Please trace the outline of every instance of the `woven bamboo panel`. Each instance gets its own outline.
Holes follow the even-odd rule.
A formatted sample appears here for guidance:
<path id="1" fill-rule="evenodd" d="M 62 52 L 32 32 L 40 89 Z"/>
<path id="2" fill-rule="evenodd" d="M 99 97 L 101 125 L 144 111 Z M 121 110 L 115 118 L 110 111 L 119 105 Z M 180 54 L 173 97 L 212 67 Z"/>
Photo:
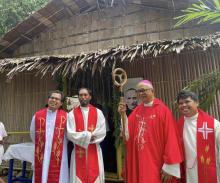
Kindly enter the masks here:
<path id="1" fill-rule="evenodd" d="M 137 61 L 129 64 L 124 64 L 122 65 L 127 72 L 129 78 L 139 77 L 143 77 L 144 79 L 148 79 L 152 81 L 154 85 L 156 93 L 156 96 L 160 98 L 176 112 L 174 103 L 177 93 L 187 85 L 191 81 L 198 78 L 203 74 L 208 73 L 220 68 L 220 58 L 219 49 L 212 49 L 205 51 L 191 51 L 179 54 L 171 54 L 154 58 L 148 58 L 144 60 Z M 220 104 L 220 92 L 215 96 L 215 100 L 209 110 L 210 114 L 214 115 L 215 119 L 220 119 L 220 110 L 219 112 Z"/>
<path id="2" fill-rule="evenodd" d="M 16 132 L 29 131 L 30 123 L 34 112 L 41 108 L 46 104 L 48 93 L 48 91 L 56 89 L 56 82 L 52 78 L 47 75 L 43 78 L 33 76 L 36 73 L 24 73 L 26 72 L 19 74 L 12 80 L 7 80 L 5 75 L 3 74 L 0 75 L 0 89 L 1 93 L 0 112 L 0 120 L 4 123 L 6 130 L 12 132 Z M 9 143 L 18 143 L 30 140 L 28 135 L 12 135 L 9 139 Z"/>

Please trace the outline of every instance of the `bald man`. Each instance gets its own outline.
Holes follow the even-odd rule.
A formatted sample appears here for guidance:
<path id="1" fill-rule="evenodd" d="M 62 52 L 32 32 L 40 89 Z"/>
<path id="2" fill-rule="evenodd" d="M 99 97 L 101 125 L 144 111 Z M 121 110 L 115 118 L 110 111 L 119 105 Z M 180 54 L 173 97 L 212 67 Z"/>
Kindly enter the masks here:
<path id="1" fill-rule="evenodd" d="M 141 102 L 133 111 L 128 118 L 125 125 L 126 147 L 126 183 L 158 183 L 167 182 L 171 183 L 177 182 L 180 177 L 180 162 L 182 162 L 182 153 L 179 138 L 177 134 L 177 127 L 171 112 L 167 106 L 163 102 L 156 98 L 155 99 L 153 84 L 147 80 L 140 81 L 137 86 L 137 95 Z M 126 112 L 126 107 L 124 103 L 120 103 L 118 109 L 121 114 Z"/>

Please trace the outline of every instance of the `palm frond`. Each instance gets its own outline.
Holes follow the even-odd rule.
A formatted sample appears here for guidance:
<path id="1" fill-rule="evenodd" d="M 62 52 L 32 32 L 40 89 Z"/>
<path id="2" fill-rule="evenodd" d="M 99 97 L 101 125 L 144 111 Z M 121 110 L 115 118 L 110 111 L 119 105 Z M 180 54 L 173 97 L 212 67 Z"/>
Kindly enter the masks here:
<path id="1" fill-rule="evenodd" d="M 192 4 L 191 7 L 188 8 L 184 10 L 182 10 L 183 14 L 174 18 L 174 19 L 178 20 L 174 27 L 178 27 L 189 22 L 196 20 L 198 24 L 209 22 L 213 24 L 215 23 L 219 23 L 220 15 L 220 0 L 211 0 L 213 1 L 211 4 L 211 5 L 206 2 L 200 1 L 197 3 Z M 211 6 L 213 7 L 210 7 Z"/>
<path id="2" fill-rule="evenodd" d="M 214 6 L 215 4 L 216 9 L 220 10 L 220 4 L 219 0 L 213 0 Z"/>
<path id="3" fill-rule="evenodd" d="M 187 86 L 182 90 L 186 90 L 193 91 L 197 93 L 198 93 L 199 97 L 200 104 L 200 108 L 201 108 L 206 111 L 208 110 L 210 106 L 214 99 L 215 94 L 220 90 L 220 70 L 215 70 L 217 71 L 206 74 L 202 76 L 198 79 L 193 81 Z"/>

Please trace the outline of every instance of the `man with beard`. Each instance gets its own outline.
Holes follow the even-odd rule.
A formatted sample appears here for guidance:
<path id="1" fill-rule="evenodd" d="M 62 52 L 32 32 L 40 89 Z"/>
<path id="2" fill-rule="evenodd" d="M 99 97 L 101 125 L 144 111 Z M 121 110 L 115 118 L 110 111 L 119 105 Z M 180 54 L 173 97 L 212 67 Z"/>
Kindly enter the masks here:
<path id="1" fill-rule="evenodd" d="M 67 150 L 67 140 L 65 132 L 66 130 L 67 113 L 63 110 L 61 108 L 64 98 L 63 93 L 57 90 L 55 91 L 51 91 L 49 95 L 48 100 L 47 107 L 40 110 L 36 112 L 32 119 L 30 131 L 31 138 L 35 145 L 34 162 L 34 169 L 33 182 L 38 183 L 69 183 L 68 165 Z"/>
<path id="2" fill-rule="evenodd" d="M 91 91 L 86 88 L 81 88 L 78 93 L 80 104 L 80 106 L 74 109 L 70 112 L 68 114 L 67 131 L 67 135 L 68 139 L 74 143 L 74 148 L 71 156 L 70 175 L 70 183 L 104 183 L 104 167 L 103 163 L 102 152 L 99 144 L 104 138 L 106 134 L 105 118 L 102 112 L 98 109 L 91 105 L 90 106 L 91 95 Z"/>
<path id="3" fill-rule="evenodd" d="M 136 90 L 134 88 L 130 88 L 126 90 L 125 93 L 125 102 L 127 106 L 126 114 L 129 116 L 130 114 L 137 105 L 138 103 Z"/>
<path id="4" fill-rule="evenodd" d="M 141 102 L 133 111 L 126 120 L 125 127 L 125 135 L 126 157 L 125 166 L 125 182 L 128 183 L 172 183 L 177 182 L 177 178 L 180 178 L 180 164 L 182 161 L 182 156 L 180 144 L 180 141 L 177 134 L 177 128 L 171 112 L 167 106 L 159 99 L 155 98 L 153 84 L 147 80 L 143 80 L 138 83 L 137 88 L 137 95 Z M 125 103 L 121 102 L 118 108 L 119 113 L 123 115 L 126 111 Z"/>

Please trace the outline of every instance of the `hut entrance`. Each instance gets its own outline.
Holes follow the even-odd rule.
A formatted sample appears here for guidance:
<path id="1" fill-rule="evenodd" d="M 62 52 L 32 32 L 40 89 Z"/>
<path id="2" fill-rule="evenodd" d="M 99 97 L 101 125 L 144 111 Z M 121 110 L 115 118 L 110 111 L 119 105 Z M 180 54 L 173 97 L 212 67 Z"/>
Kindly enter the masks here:
<path id="1" fill-rule="evenodd" d="M 113 179 L 119 179 L 118 173 L 117 150 L 115 143 L 116 139 L 115 135 L 115 131 L 117 127 L 117 123 L 121 121 L 115 121 L 116 115 L 115 114 L 116 110 L 115 106 L 117 106 L 117 96 L 116 91 L 113 86 L 111 72 L 111 68 L 105 68 L 101 74 L 96 74 L 92 76 L 91 71 L 78 71 L 74 77 L 70 79 L 66 79 L 63 86 L 62 90 L 66 90 L 67 96 L 73 96 L 78 94 L 78 90 L 82 87 L 90 88 L 92 92 L 92 97 L 91 104 L 100 109 L 103 113 L 105 117 L 106 121 L 106 128 L 107 132 L 104 141 L 100 144 L 103 152 L 104 166 L 106 174 L 107 180 Z"/>

